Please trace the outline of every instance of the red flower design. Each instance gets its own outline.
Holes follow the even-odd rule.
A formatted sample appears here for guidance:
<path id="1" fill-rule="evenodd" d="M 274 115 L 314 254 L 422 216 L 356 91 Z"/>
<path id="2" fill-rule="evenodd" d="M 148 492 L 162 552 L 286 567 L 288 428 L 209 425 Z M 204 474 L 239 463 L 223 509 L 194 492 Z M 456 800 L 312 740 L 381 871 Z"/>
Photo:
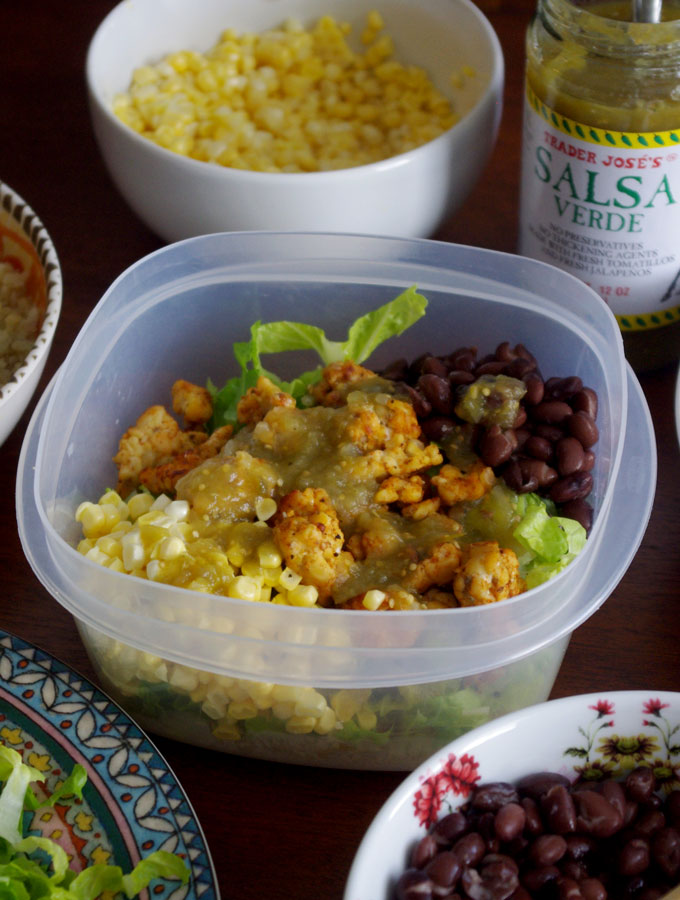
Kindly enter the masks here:
<path id="1" fill-rule="evenodd" d="M 614 713 L 614 705 L 611 701 L 605 700 L 598 700 L 596 704 L 588 706 L 588 708 L 595 710 L 600 718 Z"/>
<path id="2" fill-rule="evenodd" d="M 643 713 L 653 715 L 659 717 L 661 709 L 669 707 L 669 703 L 662 703 L 659 698 L 648 700 L 643 706 Z"/>
<path id="3" fill-rule="evenodd" d="M 414 794 L 414 806 L 415 814 L 421 825 L 429 827 L 436 822 L 443 798 L 446 794 L 451 792 L 456 795 L 467 797 L 480 777 L 478 770 L 479 764 L 473 757 L 465 754 L 458 759 L 452 752 L 448 757 L 438 772 L 422 780 L 421 788 Z"/>

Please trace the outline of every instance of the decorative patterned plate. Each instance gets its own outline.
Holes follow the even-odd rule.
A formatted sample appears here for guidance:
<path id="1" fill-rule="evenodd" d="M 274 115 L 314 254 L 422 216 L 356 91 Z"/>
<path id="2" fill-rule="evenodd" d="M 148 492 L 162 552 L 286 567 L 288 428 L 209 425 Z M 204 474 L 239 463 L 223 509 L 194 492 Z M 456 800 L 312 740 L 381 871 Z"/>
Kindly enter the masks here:
<path id="1" fill-rule="evenodd" d="M 57 840 L 71 857 L 71 867 L 78 872 L 90 863 L 113 861 L 127 873 L 147 853 L 160 849 L 181 855 L 193 873 L 186 886 L 174 881 L 154 882 L 143 895 L 153 893 L 154 900 L 219 900 L 219 892 L 208 848 L 189 801 L 168 766 L 143 732 L 104 694 L 64 664 L 25 641 L 0 630 L 0 740 L 21 753 L 25 761 L 45 773 L 45 785 L 51 792 L 77 762 L 85 767 L 88 777 L 82 800 L 29 814 L 28 830 Z"/>

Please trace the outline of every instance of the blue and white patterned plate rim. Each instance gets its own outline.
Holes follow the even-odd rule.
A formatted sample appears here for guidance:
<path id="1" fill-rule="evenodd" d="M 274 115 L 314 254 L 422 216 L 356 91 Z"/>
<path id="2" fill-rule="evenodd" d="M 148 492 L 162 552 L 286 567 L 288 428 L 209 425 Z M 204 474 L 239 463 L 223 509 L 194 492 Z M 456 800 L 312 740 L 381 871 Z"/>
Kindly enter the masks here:
<path id="1" fill-rule="evenodd" d="M 58 741 L 74 760 L 86 766 L 89 780 L 113 810 L 114 818 L 126 831 L 126 842 L 133 845 L 133 856 L 140 858 L 153 850 L 162 849 L 181 854 L 192 872 L 187 886 L 169 881 L 153 890 L 154 900 L 221 900 L 214 867 L 202 830 L 188 799 L 167 763 L 146 735 L 117 704 L 91 683 L 64 663 L 23 639 L 0 629 L 0 707 L 8 704 L 29 718 L 31 731 L 36 730 L 35 737 Z"/>

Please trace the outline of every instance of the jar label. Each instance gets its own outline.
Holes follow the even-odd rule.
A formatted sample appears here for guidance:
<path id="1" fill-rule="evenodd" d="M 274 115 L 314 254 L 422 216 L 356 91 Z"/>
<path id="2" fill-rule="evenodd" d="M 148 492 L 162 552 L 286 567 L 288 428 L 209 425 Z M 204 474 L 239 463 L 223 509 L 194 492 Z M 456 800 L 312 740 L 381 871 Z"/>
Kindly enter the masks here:
<path id="1" fill-rule="evenodd" d="M 528 85 L 525 101 L 520 210 L 520 254 L 557 265 L 585 281 L 608 303 L 624 332 L 658 327 L 680 320 L 680 130 L 656 133 L 615 132 L 581 124 L 546 107 Z"/>

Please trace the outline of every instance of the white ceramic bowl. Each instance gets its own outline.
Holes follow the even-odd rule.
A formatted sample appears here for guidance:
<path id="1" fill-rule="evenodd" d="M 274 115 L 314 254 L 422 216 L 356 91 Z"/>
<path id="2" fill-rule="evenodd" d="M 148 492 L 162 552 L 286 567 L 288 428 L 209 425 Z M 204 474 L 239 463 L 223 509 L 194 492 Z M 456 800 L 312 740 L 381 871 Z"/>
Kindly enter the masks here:
<path id="1" fill-rule="evenodd" d="M 575 696 L 536 705 L 504 716 L 457 739 L 421 765 L 400 786 L 377 813 L 356 854 L 346 886 L 344 900 L 392 900 L 394 884 L 407 865 L 411 849 L 435 821 L 467 801 L 472 785 L 497 781 L 513 782 L 524 776 L 538 772 L 557 772 L 574 781 L 581 776 L 593 780 L 622 777 L 636 765 L 654 765 L 658 773 L 664 768 L 668 773 L 668 784 L 680 789 L 680 752 L 676 735 L 680 727 L 680 693 L 651 691 L 606 692 Z"/>
<path id="2" fill-rule="evenodd" d="M 448 132 L 420 147 L 387 160 L 334 172 L 275 174 L 239 170 L 193 160 L 162 148 L 137 134 L 114 116 L 111 106 L 114 95 L 128 89 L 133 69 L 181 49 L 208 50 L 227 26 L 246 32 L 263 31 L 292 16 L 308 24 L 326 13 L 353 25 L 352 34 L 360 34 L 372 4 L 362 0 L 327 0 L 321 6 L 314 0 L 192 0 L 124 0 L 101 22 L 88 51 L 86 73 L 94 131 L 110 175 L 132 209 L 157 234 L 170 241 L 209 232 L 240 230 L 289 230 L 344 231 L 420 237 L 428 236 L 459 207 L 481 174 L 495 141 L 501 113 L 504 67 L 502 51 L 491 25 L 470 0 L 421 0 L 416 4 L 385 0 L 379 6 L 390 35 L 394 38 L 397 59 L 425 67 L 438 88 L 452 99 L 462 118 Z M 477 73 L 460 89 L 454 89 L 450 77 L 468 64 Z"/>
<path id="3" fill-rule="evenodd" d="M 0 180 L 0 255 L 12 257 L 27 270 L 32 267 L 35 272 L 29 282 L 34 288 L 33 300 L 42 310 L 42 322 L 34 344 L 23 362 L 8 382 L 0 386 L 0 445 L 7 439 L 28 406 L 44 368 L 53 339 L 61 308 L 62 292 L 62 275 L 57 255 L 49 234 L 36 214 L 20 196 Z"/>

